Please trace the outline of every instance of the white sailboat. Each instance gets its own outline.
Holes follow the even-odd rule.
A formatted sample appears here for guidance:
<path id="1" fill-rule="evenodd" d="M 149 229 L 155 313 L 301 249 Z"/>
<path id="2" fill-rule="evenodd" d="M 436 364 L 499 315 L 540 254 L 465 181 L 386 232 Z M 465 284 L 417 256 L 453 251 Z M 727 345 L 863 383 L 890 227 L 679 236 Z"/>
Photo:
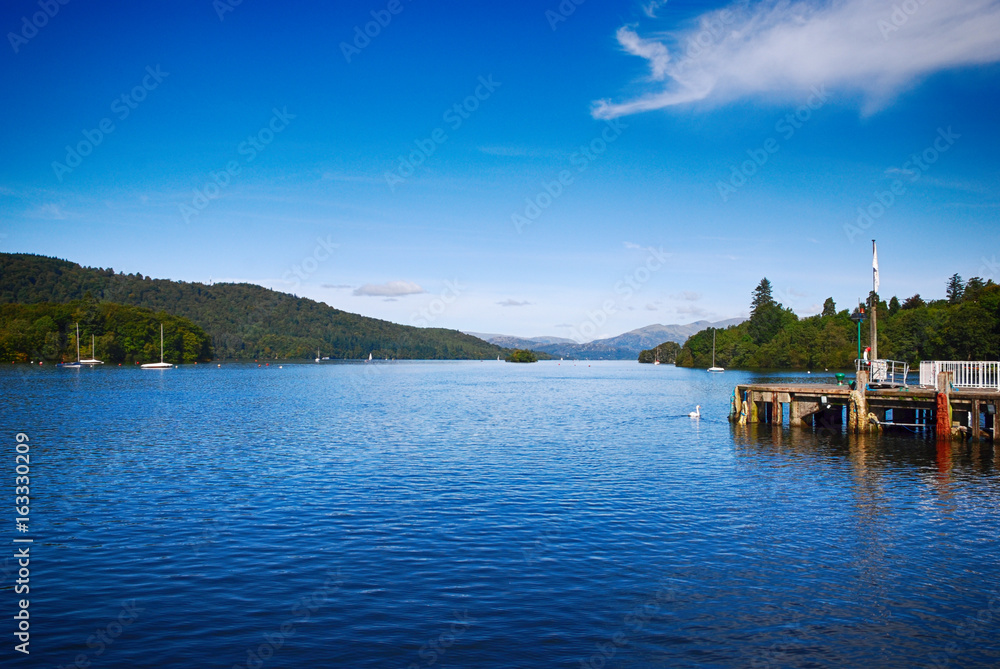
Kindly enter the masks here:
<path id="1" fill-rule="evenodd" d="M 715 366 L 715 362 L 716 340 L 716 332 L 713 328 L 713 357 L 712 366 L 707 370 L 710 372 L 725 372 L 724 368 Z"/>
<path id="2" fill-rule="evenodd" d="M 321 361 L 320 354 L 320 349 L 317 349 L 317 357 L 315 358 L 315 362 L 318 363 Z"/>
<path id="3" fill-rule="evenodd" d="M 372 353 L 370 353 L 368 358 L 368 362 L 371 362 L 373 358 L 372 357 Z"/>
<path id="4" fill-rule="evenodd" d="M 81 368 L 82 366 L 80 359 L 79 336 L 79 327 L 77 322 L 76 327 L 76 340 L 77 352 L 76 361 L 67 363 L 60 363 L 56 366 L 63 368 Z"/>
<path id="5" fill-rule="evenodd" d="M 96 359 L 96 355 L 95 338 L 92 333 L 92 358 L 84 360 L 80 360 L 81 364 L 93 366 L 103 364 L 103 361 Z"/>
<path id="6" fill-rule="evenodd" d="M 159 363 L 149 363 L 141 365 L 141 369 L 168 369 L 173 367 L 173 365 L 169 363 L 165 363 L 163 360 L 163 326 L 161 322 L 161 359 Z"/>

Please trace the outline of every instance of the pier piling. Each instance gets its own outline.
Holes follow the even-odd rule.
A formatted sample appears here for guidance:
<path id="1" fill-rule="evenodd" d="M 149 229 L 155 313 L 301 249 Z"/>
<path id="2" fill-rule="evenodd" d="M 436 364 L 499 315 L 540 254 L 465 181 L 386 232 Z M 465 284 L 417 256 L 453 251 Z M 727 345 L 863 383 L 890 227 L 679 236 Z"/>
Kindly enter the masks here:
<path id="1" fill-rule="evenodd" d="M 842 425 L 846 414 L 848 433 L 875 433 L 885 430 L 905 430 L 912 433 L 931 435 L 931 430 L 938 440 L 964 439 L 996 441 L 997 414 L 1000 409 L 1000 392 L 992 389 L 955 389 L 953 372 L 941 372 L 936 380 L 936 387 L 904 386 L 888 387 L 870 387 L 867 370 L 861 369 L 853 386 L 833 384 L 739 384 L 733 391 L 730 420 L 741 425 L 759 423 L 782 426 L 787 403 L 789 427 L 798 429 L 821 426 L 831 428 Z"/>

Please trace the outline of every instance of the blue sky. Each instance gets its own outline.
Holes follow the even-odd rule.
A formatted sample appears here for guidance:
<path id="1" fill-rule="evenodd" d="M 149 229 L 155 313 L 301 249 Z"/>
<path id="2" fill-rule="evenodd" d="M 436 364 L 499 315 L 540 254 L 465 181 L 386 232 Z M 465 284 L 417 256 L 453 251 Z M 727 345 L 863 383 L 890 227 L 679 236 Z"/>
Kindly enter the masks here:
<path id="1" fill-rule="evenodd" d="M 205 0 L 173 3 L 156 11 L 131 3 L 16 1 L 0 9 L 0 71 L 6 103 L 0 110 L 0 250 L 57 256 L 88 265 L 186 281 L 248 281 L 320 300 L 341 309 L 402 323 L 531 336 L 544 334 L 593 339 L 652 324 L 745 316 L 755 283 L 767 275 L 778 299 L 801 315 L 816 313 L 828 295 L 847 309 L 871 287 L 871 238 L 878 238 L 882 295 L 942 297 L 948 275 L 1000 279 L 997 107 L 1000 100 L 1000 0 L 699 3 L 689 1 L 445 3 L 411 0 L 336 3 Z"/>

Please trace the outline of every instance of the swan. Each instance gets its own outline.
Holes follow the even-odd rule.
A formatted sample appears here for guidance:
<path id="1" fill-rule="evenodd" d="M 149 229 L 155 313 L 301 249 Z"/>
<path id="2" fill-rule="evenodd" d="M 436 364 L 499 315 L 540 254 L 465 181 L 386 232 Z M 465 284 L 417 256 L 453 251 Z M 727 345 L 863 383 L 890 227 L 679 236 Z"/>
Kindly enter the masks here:
<path id="1" fill-rule="evenodd" d="M 700 417 L 700 405 L 696 405 L 696 410 L 693 412 L 689 412 L 689 417 L 693 419 L 699 419 Z"/>

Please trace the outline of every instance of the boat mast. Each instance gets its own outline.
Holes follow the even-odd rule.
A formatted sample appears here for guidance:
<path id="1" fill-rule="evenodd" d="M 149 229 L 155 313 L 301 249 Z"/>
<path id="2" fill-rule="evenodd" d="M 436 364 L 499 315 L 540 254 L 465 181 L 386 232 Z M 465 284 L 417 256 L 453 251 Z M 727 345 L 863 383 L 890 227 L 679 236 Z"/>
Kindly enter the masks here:
<path id="1" fill-rule="evenodd" d="M 878 274 L 877 253 L 875 240 L 873 238 L 873 285 L 871 302 L 870 307 L 870 341 L 871 352 L 870 359 L 873 361 L 878 359 L 877 348 L 877 320 L 876 316 L 878 297 L 877 293 L 879 280 Z"/>
<path id="2" fill-rule="evenodd" d="M 161 365 L 163 362 L 163 326 L 161 322 Z"/>

